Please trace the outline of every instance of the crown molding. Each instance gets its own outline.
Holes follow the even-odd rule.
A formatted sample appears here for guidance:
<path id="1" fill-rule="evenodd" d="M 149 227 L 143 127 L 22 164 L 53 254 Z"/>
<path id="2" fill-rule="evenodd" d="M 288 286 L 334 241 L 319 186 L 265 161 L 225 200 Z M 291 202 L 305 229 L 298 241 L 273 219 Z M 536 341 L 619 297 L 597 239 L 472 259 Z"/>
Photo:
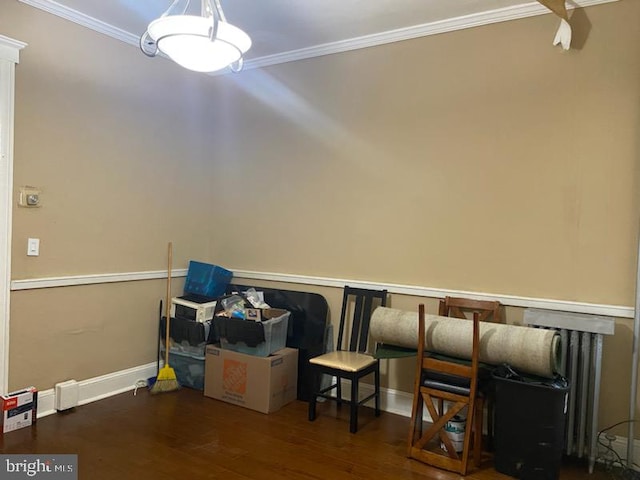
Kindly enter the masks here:
<path id="1" fill-rule="evenodd" d="M 311 47 L 258 58 L 245 62 L 245 68 L 257 68 L 300 60 L 397 42 L 487 25 L 552 13 L 538 2 L 532 2 L 520 5 L 428 23 L 379 33 Z M 568 10 L 601 4 L 616 2 L 620 0 L 577 0 L 574 5 L 567 5 Z"/>
<path id="2" fill-rule="evenodd" d="M 258 68 L 360 49 L 428 36 L 535 16 L 549 14 L 549 10 L 536 1 L 519 5 L 413 26 L 349 39 L 247 60 L 244 65 L 245 69 Z M 65 6 L 53 0 L 18 0 L 23 3 L 55 15 L 134 46 L 139 47 L 139 35 L 131 33 Z M 616 2 L 620 0 L 577 0 L 568 5 L 568 9 L 581 8 L 602 4 Z"/>
<path id="3" fill-rule="evenodd" d="M 0 60 L 5 60 L 10 61 L 14 63 L 19 63 L 19 51 L 23 48 L 27 46 L 27 44 L 23 42 L 7 37 L 3 35 L 0 35 Z"/>
<path id="4" fill-rule="evenodd" d="M 20 2 L 54 15 L 113 38 L 137 47 L 139 46 L 139 40 L 140 36 L 129 32 L 68 7 L 53 0 L 19 0 Z"/>

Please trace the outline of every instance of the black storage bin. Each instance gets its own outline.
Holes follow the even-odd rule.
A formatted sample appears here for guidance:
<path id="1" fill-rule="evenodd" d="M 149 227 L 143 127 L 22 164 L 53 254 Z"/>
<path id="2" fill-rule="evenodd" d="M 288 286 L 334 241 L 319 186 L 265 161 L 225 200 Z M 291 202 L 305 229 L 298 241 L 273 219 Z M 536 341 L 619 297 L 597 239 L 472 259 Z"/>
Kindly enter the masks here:
<path id="1" fill-rule="evenodd" d="M 558 375 L 551 379 L 520 375 L 505 364 L 492 372 L 495 390 L 494 435 L 494 466 L 497 471 L 524 480 L 558 480 L 565 438 L 565 431 L 569 385 L 567 379 Z"/>
<path id="2" fill-rule="evenodd" d="M 170 339 L 169 364 L 174 370 L 178 381 L 181 386 L 200 390 L 204 390 L 204 370 L 206 345 L 210 342 L 213 330 L 209 321 L 203 323 L 179 317 L 172 317 L 170 323 Z M 166 327 L 166 317 L 161 315 L 159 329 L 159 358 L 164 359 L 165 351 Z"/>
<path id="3" fill-rule="evenodd" d="M 178 353 L 200 357 L 204 358 L 205 354 L 206 345 L 210 343 L 215 343 L 210 321 L 204 322 L 198 322 L 188 319 L 180 317 L 171 317 L 170 326 L 170 334 L 171 348 L 170 353 Z M 166 332 L 166 317 L 161 316 L 159 328 L 161 345 L 164 347 Z"/>

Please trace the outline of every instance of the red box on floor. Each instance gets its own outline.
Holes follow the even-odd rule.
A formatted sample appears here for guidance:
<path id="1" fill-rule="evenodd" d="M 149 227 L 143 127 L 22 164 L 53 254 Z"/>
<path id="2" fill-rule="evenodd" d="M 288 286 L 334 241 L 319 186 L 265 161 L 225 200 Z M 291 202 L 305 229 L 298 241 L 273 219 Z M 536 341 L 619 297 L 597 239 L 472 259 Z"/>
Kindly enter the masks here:
<path id="1" fill-rule="evenodd" d="M 2 432 L 5 433 L 29 426 L 36 422 L 37 408 L 37 397 L 38 393 L 36 387 L 29 387 L 22 390 L 13 392 L 0 396 L 0 403 L 2 411 Z"/>

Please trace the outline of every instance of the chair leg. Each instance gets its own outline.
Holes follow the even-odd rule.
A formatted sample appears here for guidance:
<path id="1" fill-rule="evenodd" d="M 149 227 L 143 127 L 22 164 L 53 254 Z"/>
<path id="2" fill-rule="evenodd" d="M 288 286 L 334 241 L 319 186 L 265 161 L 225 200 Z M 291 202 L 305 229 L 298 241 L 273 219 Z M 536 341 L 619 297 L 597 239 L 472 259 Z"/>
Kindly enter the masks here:
<path id="1" fill-rule="evenodd" d="M 419 392 L 419 401 L 416 419 L 417 438 L 421 438 L 423 434 L 424 424 L 424 403 L 422 400 L 421 394 Z"/>
<path id="2" fill-rule="evenodd" d="M 374 397 L 375 405 L 375 417 L 380 416 L 380 372 L 379 365 L 377 365 L 374 374 L 374 379 L 375 399 Z"/>
<path id="3" fill-rule="evenodd" d="M 358 383 L 359 385 L 358 379 L 352 378 L 351 381 L 351 391 L 350 414 L 350 433 L 356 433 L 358 428 Z"/>
<path id="4" fill-rule="evenodd" d="M 481 398 L 476 400 L 475 408 L 476 410 L 473 420 L 474 426 L 473 454 L 474 462 L 476 467 L 480 467 L 481 462 L 482 442 L 482 429 L 483 423 L 484 403 Z"/>
<path id="5" fill-rule="evenodd" d="M 317 399 L 316 392 L 314 391 L 309 401 L 308 412 L 308 420 L 313 422 L 316 418 L 316 403 Z"/>
<path id="6" fill-rule="evenodd" d="M 494 403 L 495 399 L 492 393 L 489 393 L 486 400 L 487 410 L 487 451 L 493 451 L 494 447 Z"/>
<path id="7" fill-rule="evenodd" d="M 412 413 L 408 439 L 408 445 L 407 456 L 412 458 L 412 448 L 417 439 L 422 436 L 422 432 L 423 402 L 419 390 L 414 393 L 412 405 Z"/>
<path id="8" fill-rule="evenodd" d="M 339 377 L 337 377 L 337 384 L 336 391 L 337 399 L 336 401 L 338 406 L 341 406 L 342 404 L 342 397 L 341 378 Z"/>

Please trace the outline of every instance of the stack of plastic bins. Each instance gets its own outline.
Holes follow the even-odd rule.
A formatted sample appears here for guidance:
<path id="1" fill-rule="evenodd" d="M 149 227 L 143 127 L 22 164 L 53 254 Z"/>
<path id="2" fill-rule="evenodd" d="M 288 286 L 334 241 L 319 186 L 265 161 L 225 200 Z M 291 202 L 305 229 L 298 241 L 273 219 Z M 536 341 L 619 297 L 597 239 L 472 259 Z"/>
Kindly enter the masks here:
<path id="1" fill-rule="evenodd" d="M 242 292 L 250 288 L 263 292 L 265 302 L 274 308 L 279 308 L 292 312 L 289 319 L 286 346 L 297 349 L 299 353 L 298 358 L 298 400 L 309 401 L 314 394 L 319 390 L 321 376 L 313 373 L 309 363 L 309 359 L 327 352 L 327 341 L 329 328 L 328 319 L 328 303 L 324 296 L 316 293 L 277 289 L 273 289 L 255 286 L 233 284 L 229 286 L 227 294 L 236 291 Z"/>
<path id="2" fill-rule="evenodd" d="M 197 322 L 179 317 L 170 319 L 170 341 L 169 360 L 170 366 L 174 369 L 178 381 L 181 386 L 200 390 L 204 390 L 205 352 L 209 337 L 212 322 Z M 165 317 L 161 319 L 160 331 L 165 332 Z M 164 358 L 164 337 L 161 344 L 161 357 Z"/>

